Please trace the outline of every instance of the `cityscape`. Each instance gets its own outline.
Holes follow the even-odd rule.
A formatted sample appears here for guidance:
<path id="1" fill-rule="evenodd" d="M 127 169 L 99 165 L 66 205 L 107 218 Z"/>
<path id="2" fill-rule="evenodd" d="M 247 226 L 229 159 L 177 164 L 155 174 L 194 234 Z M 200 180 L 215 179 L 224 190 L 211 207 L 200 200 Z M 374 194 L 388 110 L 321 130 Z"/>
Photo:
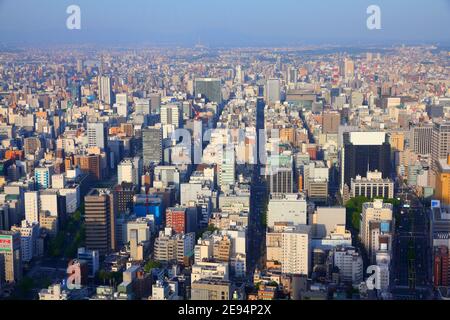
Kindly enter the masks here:
<path id="1" fill-rule="evenodd" d="M 325 42 L 317 32 L 318 43 L 307 41 L 270 45 L 271 34 L 261 43 L 212 45 L 206 36 L 192 35 L 193 43 L 176 45 L 165 42 L 126 44 L 121 39 L 107 45 L 90 40 L 62 41 L 55 32 L 55 43 L 46 43 L 40 32 L 21 30 L 16 34 L 30 33 L 27 40 L 0 32 L 0 301 L 35 300 L 257 301 L 318 300 L 450 300 L 450 59 L 449 18 L 427 42 L 404 36 L 405 41 L 346 41 Z M 84 30 L 85 7 L 65 2 L 61 14 L 61 35 Z M 383 5 L 363 5 L 361 33 L 385 31 Z M 0 18 L 12 3 L 0 1 Z M 450 18 L 450 6 L 443 0 L 445 14 Z"/>

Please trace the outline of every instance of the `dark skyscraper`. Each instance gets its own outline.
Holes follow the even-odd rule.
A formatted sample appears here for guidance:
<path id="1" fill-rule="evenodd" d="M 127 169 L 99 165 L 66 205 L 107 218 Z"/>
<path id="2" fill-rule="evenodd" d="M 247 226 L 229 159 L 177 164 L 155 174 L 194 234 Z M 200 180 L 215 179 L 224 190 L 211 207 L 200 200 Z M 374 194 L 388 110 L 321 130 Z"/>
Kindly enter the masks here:
<path id="1" fill-rule="evenodd" d="M 344 185 L 351 186 L 351 178 L 356 178 L 357 176 L 366 177 L 369 171 L 378 171 L 382 173 L 383 178 L 389 178 L 391 173 L 391 147 L 386 133 L 382 132 L 349 132 L 344 134 L 344 147 L 342 151 L 341 164 L 342 176 L 341 186 L 343 189 Z"/>
<path id="2" fill-rule="evenodd" d="M 101 255 L 105 255 L 113 249 L 115 249 L 114 242 L 115 244 L 115 227 L 114 229 L 115 222 L 114 215 L 111 204 L 111 194 L 105 191 L 94 189 L 85 198 L 85 218 L 86 236 L 85 241 L 87 250 L 98 250 Z"/>
<path id="3" fill-rule="evenodd" d="M 144 167 L 148 167 L 152 163 L 156 165 L 160 164 L 163 160 L 162 135 L 162 129 L 159 127 L 149 127 L 142 130 L 142 139 L 143 155 Z"/>

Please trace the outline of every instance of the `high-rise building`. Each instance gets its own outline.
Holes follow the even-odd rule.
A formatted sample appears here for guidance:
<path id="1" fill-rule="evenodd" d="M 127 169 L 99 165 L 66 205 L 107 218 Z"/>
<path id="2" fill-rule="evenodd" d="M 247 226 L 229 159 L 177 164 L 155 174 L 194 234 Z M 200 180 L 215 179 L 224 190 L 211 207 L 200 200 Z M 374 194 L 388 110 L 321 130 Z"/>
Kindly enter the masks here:
<path id="1" fill-rule="evenodd" d="M 113 101 L 113 95 L 111 83 L 111 78 L 106 76 L 99 76 L 98 79 L 99 96 L 99 100 L 109 105 L 112 105 Z"/>
<path id="2" fill-rule="evenodd" d="M 173 230 L 170 228 L 166 228 L 165 230 L 160 232 L 158 238 L 155 239 L 154 248 L 154 256 L 155 260 L 163 262 L 176 262 L 183 265 L 190 265 L 190 257 L 193 255 L 195 242 L 195 233 L 179 234 L 173 234 Z"/>
<path id="3" fill-rule="evenodd" d="M 272 261 L 281 263 L 281 271 L 283 274 L 304 275 L 309 275 L 311 260 L 310 262 L 311 226 L 303 225 L 294 226 L 289 224 L 284 223 L 282 224 L 276 224 L 274 228 L 269 228 L 266 239 L 267 255 L 267 261 Z"/>
<path id="4" fill-rule="evenodd" d="M 298 69 L 294 67 L 290 67 L 287 74 L 288 76 L 288 83 L 291 84 L 296 84 L 298 80 Z"/>
<path id="5" fill-rule="evenodd" d="M 216 78 L 196 78 L 194 86 L 195 95 L 198 96 L 200 95 L 205 97 L 207 101 L 216 103 L 221 105 L 222 101 L 221 80 Z"/>
<path id="6" fill-rule="evenodd" d="M 429 124 L 419 126 L 415 126 L 411 128 L 412 133 L 413 145 L 413 150 L 416 154 L 423 155 L 431 155 L 432 148 L 432 144 L 430 142 L 433 136 L 433 125 Z"/>
<path id="7" fill-rule="evenodd" d="M 152 93 L 149 95 L 150 101 L 150 107 L 151 113 L 155 114 L 159 114 L 160 113 L 161 101 L 161 94 L 159 93 Z"/>
<path id="8" fill-rule="evenodd" d="M 111 198 L 109 193 L 105 190 L 93 189 L 85 198 L 85 221 L 86 235 L 85 242 L 87 250 L 97 250 L 102 255 L 104 255 L 111 251 L 115 247 L 114 243 L 115 235 L 115 220 L 114 213 L 111 206 Z"/>
<path id="9" fill-rule="evenodd" d="M 294 185 L 293 172 L 292 168 L 281 167 L 275 170 L 275 172 L 269 175 L 269 189 L 270 193 L 290 194 L 294 193 Z"/>
<path id="10" fill-rule="evenodd" d="M 0 282 L 12 283 L 16 283 L 22 279 L 23 270 L 22 269 L 21 244 L 20 232 L 8 231 L 4 231 L 0 230 Z"/>
<path id="11" fill-rule="evenodd" d="M 120 116 L 124 117 L 128 117 L 129 112 L 128 105 L 128 95 L 125 93 L 121 94 L 117 94 L 116 96 L 116 100 L 117 114 Z"/>
<path id="12" fill-rule="evenodd" d="M 164 125 L 172 125 L 176 128 L 178 128 L 182 127 L 183 119 L 182 111 L 180 105 L 176 104 L 168 104 L 170 105 L 165 105 L 161 106 L 160 115 L 161 113 L 161 124 Z"/>
<path id="13" fill-rule="evenodd" d="M 51 183 L 51 178 L 54 172 L 54 167 L 52 166 L 47 166 L 43 167 L 35 168 L 35 180 L 36 188 L 39 189 L 46 189 L 51 188 L 52 182 Z"/>
<path id="14" fill-rule="evenodd" d="M 136 194 L 136 185 L 131 183 L 123 182 L 113 188 L 113 203 L 117 211 L 117 215 L 124 214 L 133 212 L 134 201 L 134 197 Z"/>
<path id="15" fill-rule="evenodd" d="M 236 171 L 236 160 L 234 146 L 229 146 L 224 148 L 220 154 L 219 158 L 218 169 L 218 184 L 222 190 L 228 190 L 231 185 L 234 185 L 235 181 Z"/>
<path id="16" fill-rule="evenodd" d="M 355 285 L 359 285 L 363 280 L 364 273 L 363 264 L 363 260 L 361 256 L 354 247 L 344 247 L 339 246 L 333 250 L 334 266 L 339 269 L 339 273 L 340 279 L 342 283 L 350 283 Z"/>
<path id="17" fill-rule="evenodd" d="M 344 134 L 344 144 L 341 157 L 341 190 L 344 190 L 345 184 L 350 190 L 351 184 L 351 179 L 358 177 L 356 176 L 366 177 L 367 172 L 377 171 L 382 173 L 383 179 L 390 178 L 391 172 L 391 149 L 387 135 L 383 132 L 348 132 Z"/>
<path id="18" fill-rule="evenodd" d="M 267 105 L 268 104 L 272 104 L 281 101 L 281 83 L 279 79 L 268 79 L 266 85 L 266 93 L 265 97 Z"/>
<path id="19" fill-rule="evenodd" d="M 39 251 L 38 247 L 39 225 L 36 223 L 30 223 L 25 220 L 23 220 L 20 227 L 18 226 L 12 226 L 11 231 L 17 232 L 20 234 L 21 242 L 21 256 L 22 262 L 30 262 L 34 257 L 38 255 Z"/>
<path id="20" fill-rule="evenodd" d="M 98 181 L 103 179 L 101 160 L 101 156 L 99 155 L 92 154 L 90 155 L 76 155 L 74 158 L 74 165 L 79 167 L 82 172 L 89 175 L 91 179 Z"/>
<path id="21" fill-rule="evenodd" d="M 345 59 L 344 62 L 344 70 L 343 68 L 345 78 L 353 78 L 355 74 L 355 65 L 353 60 L 349 59 Z"/>
<path id="22" fill-rule="evenodd" d="M 163 160 L 163 135 L 162 128 L 158 127 L 149 127 L 142 130 L 143 158 L 144 163 L 144 167 L 148 167 L 152 164 L 157 165 L 161 164 Z"/>
<path id="23" fill-rule="evenodd" d="M 98 122 L 91 122 L 87 124 L 88 146 L 89 148 L 96 147 L 102 150 L 106 150 L 107 146 L 107 140 L 108 136 L 106 123 Z"/>
<path id="24" fill-rule="evenodd" d="M 367 251 L 369 258 L 372 263 L 376 263 L 376 256 L 378 251 L 391 251 L 392 238 L 391 229 L 392 231 L 393 212 L 393 208 L 392 204 L 384 203 L 382 199 L 378 199 L 373 201 L 375 202 L 364 203 L 363 206 L 361 221 L 360 238 Z"/>
<path id="25" fill-rule="evenodd" d="M 168 228 L 172 228 L 172 230 L 176 233 L 186 233 L 187 229 L 187 212 L 186 208 L 183 208 L 179 207 L 177 208 L 168 208 L 166 211 L 166 227 Z"/>
<path id="26" fill-rule="evenodd" d="M 39 192 L 35 191 L 29 191 L 24 194 L 25 210 L 25 218 L 27 222 L 32 223 L 38 223 L 39 221 Z"/>
<path id="27" fill-rule="evenodd" d="M 130 183 L 134 184 L 136 186 L 140 186 L 140 176 L 141 178 L 143 168 L 142 163 L 142 159 L 138 157 L 134 157 L 136 158 L 132 158 L 124 159 L 118 166 L 118 185 L 122 184 L 123 182 Z"/>
<path id="28" fill-rule="evenodd" d="M 432 161 L 431 166 L 433 174 L 433 178 L 430 184 L 435 187 L 438 173 L 439 164 L 440 160 L 446 160 L 450 152 L 450 121 L 443 121 L 437 120 L 434 124 L 433 132 L 431 142 L 431 149 Z"/>
<path id="29" fill-rule="evenodd" d="M 447 160 L 439 160 L 437 173 L 436 184 L 436 198 L 441 201 L 442 204 L 446 205 L 450 205 L 450 153 Z"/>
<path id="30" fill-rule="evenodd" d="M 333 111 L 328 111 L 323 113 L 322 118 L 322 133 L 325 134 L 337 134 L 339 130 L 339 128 L 341 121 L 341 117 L 339 112 Z"/>

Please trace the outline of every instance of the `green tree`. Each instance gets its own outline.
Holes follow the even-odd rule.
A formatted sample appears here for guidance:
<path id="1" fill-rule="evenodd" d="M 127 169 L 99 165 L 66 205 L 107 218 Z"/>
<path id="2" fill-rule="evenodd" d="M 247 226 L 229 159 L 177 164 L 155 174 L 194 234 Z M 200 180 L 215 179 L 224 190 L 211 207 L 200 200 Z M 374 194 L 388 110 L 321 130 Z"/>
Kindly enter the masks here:
<path id="1" fill-rule="evenodd" d="M 144 271 L 147 273 L 151 272 L 151 270 L 160 268 L 161 267 L 161 263 L 158 261 L 154 260 L 150 260 L 145 264 L 144 269 Z"/>

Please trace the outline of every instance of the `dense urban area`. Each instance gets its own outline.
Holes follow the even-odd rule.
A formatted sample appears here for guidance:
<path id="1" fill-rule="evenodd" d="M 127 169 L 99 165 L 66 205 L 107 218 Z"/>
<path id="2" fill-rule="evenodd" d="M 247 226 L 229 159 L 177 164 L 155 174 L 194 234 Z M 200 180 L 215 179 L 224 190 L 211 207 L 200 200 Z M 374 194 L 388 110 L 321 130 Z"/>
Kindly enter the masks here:
<path id="1" fill-rule="evenodd" d="M 199 45 L 192 48 L 123 48 L 69 47 L 4 49 L 0 50 L 0 299 L 15 300 L 450 300 L 450 48 L 435 46 L 344 47 L 314 46 L 291 48 L 211 48 Z"/>

